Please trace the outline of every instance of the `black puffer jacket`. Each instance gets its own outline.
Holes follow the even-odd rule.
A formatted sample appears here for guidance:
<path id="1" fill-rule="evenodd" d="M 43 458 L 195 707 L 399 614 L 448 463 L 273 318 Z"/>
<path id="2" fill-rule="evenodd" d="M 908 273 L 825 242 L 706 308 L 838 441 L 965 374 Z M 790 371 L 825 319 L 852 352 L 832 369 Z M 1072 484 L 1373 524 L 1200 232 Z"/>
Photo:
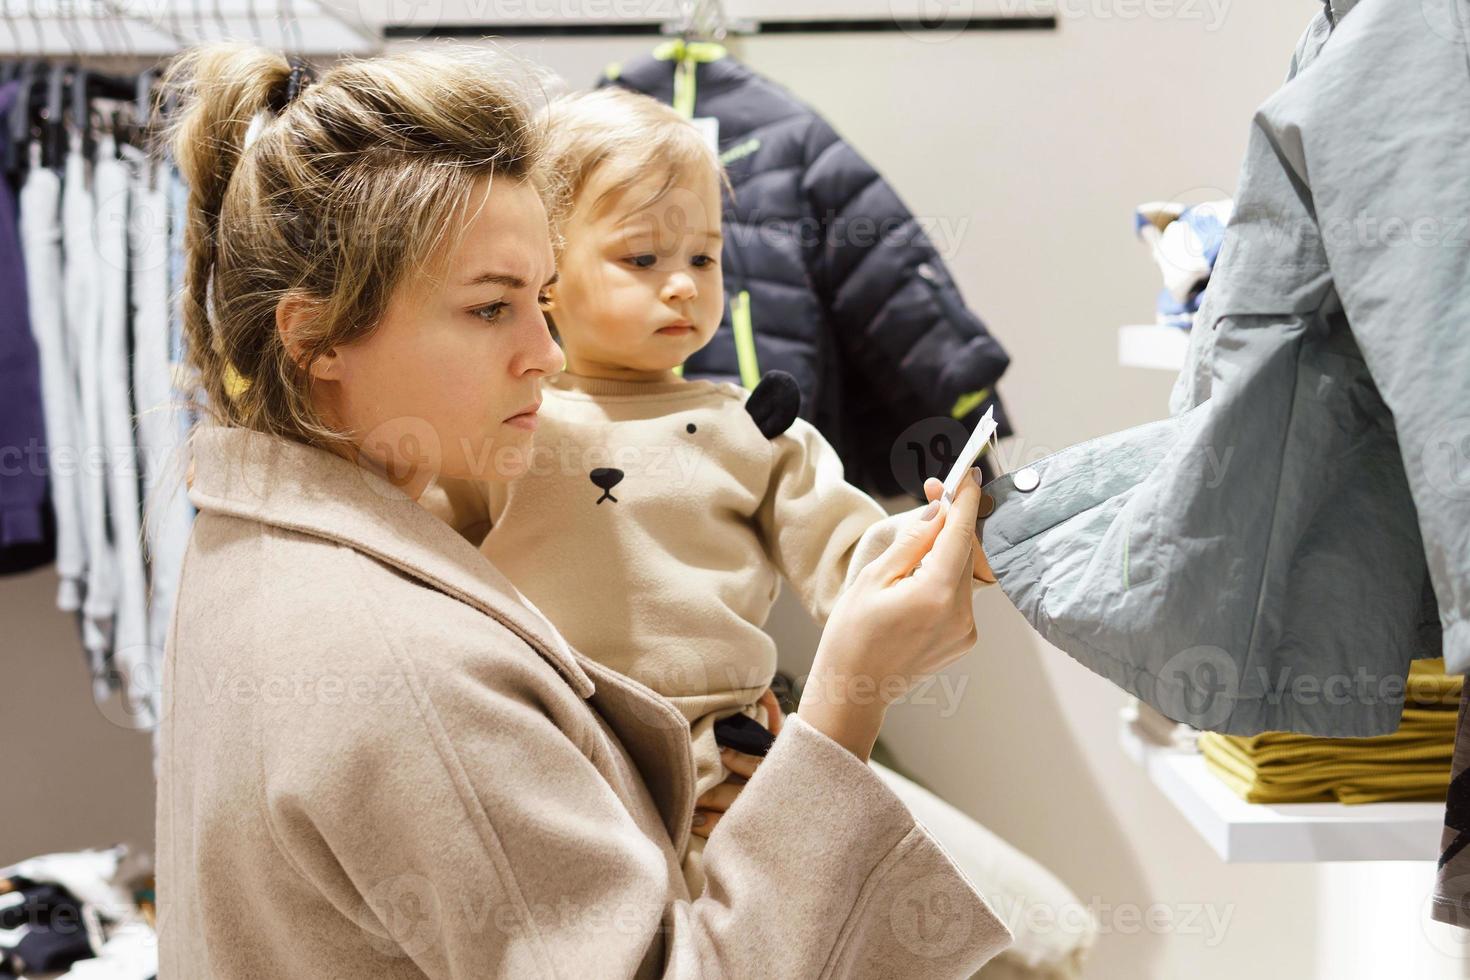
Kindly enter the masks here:
<path id="1" fill-rule="evenodd" d="M 785 90 L 725 55 L 718 45 L 672 42 L 634 63 L 610 66 L 602 84 L 618 84 L 673 105 L 687 115 L 718 119 L 720 153 L 736 193 L 724 212 L 724 281 L 729 305 L 716 337 L 684 366 L 686 375 L 742 381 L 749 388 L 770 368 L 794 375 L 802 392 L 801 413 L 838 449 L 850 481 L 874 493 L 920 495 L 924 476 L 941 476 L 986 408 L 994 404 L 1003 435 L 1011 434 L 994 387 L 1008 365 L 1008 356 L 966 304 L 927 234 L 884 179 L 816 113 Z"/>

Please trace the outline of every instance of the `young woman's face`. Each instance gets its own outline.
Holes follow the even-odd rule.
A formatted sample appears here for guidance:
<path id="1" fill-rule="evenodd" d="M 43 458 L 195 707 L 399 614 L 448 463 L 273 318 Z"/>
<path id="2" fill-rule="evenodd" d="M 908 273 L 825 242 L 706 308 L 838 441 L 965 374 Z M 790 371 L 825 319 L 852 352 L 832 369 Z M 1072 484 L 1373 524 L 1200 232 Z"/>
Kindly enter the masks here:
<path id="1" fill-rule="evenodd" d="M 724 301 L 720 262 L 722 238 L 719 186 L 713 170 L 675 184 L 650 207 L 637 206 L 659 187 L 657 175 L 607 201 L 597 214 L 579 203 L 563 229 L 566 240 L 550 311 L 566 351 L 568 370 L 579 375 L 641 381 L 663 377 L 709 341 L 721 320 Z M 613 175 L 596 172 L 581 196 L 583 202 L 597 201 Z"/>
<path id="2" fill-rule="evenodd" d="M 365 338 L 338 348 L 312 367 L 331 419 L 351 433 L 362 454 L 415 499 L 433 477 L 506 481 L 523 471 L 528 462 L 540 397 L 540 378 L 563 368 L 563 356 L 550 333 L 538 301 L 556 273 L 546 213 L 538 192 L 527 182 L 484 179 L 471 197 L 458 245 L 448 254 L 439 281 L 413 276 L 397 289 L 378 328 Z"/>

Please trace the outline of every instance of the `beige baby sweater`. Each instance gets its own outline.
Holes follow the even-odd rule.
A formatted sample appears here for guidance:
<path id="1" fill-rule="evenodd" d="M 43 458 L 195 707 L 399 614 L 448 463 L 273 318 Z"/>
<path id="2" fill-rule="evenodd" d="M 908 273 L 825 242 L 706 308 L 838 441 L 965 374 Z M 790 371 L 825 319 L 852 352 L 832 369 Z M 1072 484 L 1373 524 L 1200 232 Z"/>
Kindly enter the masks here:
<path id="1" fill-rule="evenodd" d="M 490 530 L 466 528 L 465 508 L 452 520 L 579 651 L 669 697 L 691 723 L 698 795 L 724 779 L 712 728 L 717 719 L 741 711 L 762 720 L 752 705 L 772 681 L 777 659 L 775 644 L 763 629 L 784 575 L 816 622 L 825 624 L 860 547 L 869 560 L 891 536 L 884 508 L 844 480 L 840 457 L 812 426 L 799 418 L 783 433 L 767 439 L 745 408 L 748 392 L 734 384 L 697 380 L 656 383 L 592 379 L 563 373 L 543 383 L 543 403 L 529 471 L 511 482 L 480 485 Z"/>

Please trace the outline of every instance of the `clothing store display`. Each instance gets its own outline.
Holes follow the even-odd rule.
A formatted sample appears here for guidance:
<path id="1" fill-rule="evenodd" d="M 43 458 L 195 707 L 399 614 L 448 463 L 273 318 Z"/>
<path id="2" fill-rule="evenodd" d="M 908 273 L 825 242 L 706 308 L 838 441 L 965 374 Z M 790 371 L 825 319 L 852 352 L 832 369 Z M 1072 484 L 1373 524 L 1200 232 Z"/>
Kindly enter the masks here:
<path id="1" fill-rule="evenodd" d="M 475 547 L 385 479 L 327 451 L 249 430 L 205 426 L 191 439 L 196 470 L 190 496 L 198 510 L 165 666 L 157 841 L 161 975 L 166 977 L 403 976 L 644 975 L 967 977 L 1006 943 L 1010 935 L 932 837 L 866 765 L 795 715 L 704 851 L 712 898 L 690 903 L 679 868 L 694 798 L 686 718 L 665 700 L 576 651 Z M 249 711 L 220 711 L 197 685 L 215 677 L 297 677 L 322 685 L 304 706 L 293 698 L 255 697 Z M 970 927 L 915 952 L 912 910 L 937 903 Z M 376 912 L 408 902 L 429 912 L 421 928 L 385 932 Z M 348 662 L 375 690 L 331 687 Z M 557 913 L 567 898 L 587 915 Z M 273 573 L 265 584 L 253 572 L 268 564 Z"/>
<path id="2" fill-rule="evenodd" d="M 0 180 L 0 296 L 6 297 L 0 307 L 0 568 L 13 573 L 51 562 L 55 551 L 54 524 L 47 518 L 46 435 L 41 404 L 39 355 L 29 319 L 22 245 L 14 192 L 8 181 Z M 17 82 L 0 86 L 0 119 L 6 119 L 19 91 Z M 0 156 L 10 136 L 0 127 Z"/>
<path id="3" fill-rule="evenodd" d="M 1141 205 L 1135 210 L 1135 233 L 1150 247 L 1153 258 L 1163 277 L 1164 287 L 1157 301 L 1158 322 L 1162 325 L 1187 329 L 1192 328 L 1194 315 L 1199 309 L 1224 237 L 1224 230 L 1233 213 L 1233 200 L 1226 199 L 1193 206 L 1172 202 L 1153 202 Z"/>
<path id="4" fill-rule="evenodd" d="M 1470 99 L 1440 113 L 1408 93 L 1470 88 L 1462 50 L 1431 39 L 1419 11 L 1385 0 L 1343 17 L 1320 54 L 1300 53 L 1299 74 L 1257 112 L 1232 220 L 1193 339 L 1207 361 L 1184 414 L 1066 449 L 1025 468 L 1025 492 L 1007 475 L 987 488 L 996 505 L 984 529 L 986 552 L 1005 592 L 1047 640 L 1169 716 L 1202 729 L 1245 735 L 1277 730 L 1347 738 L 1386 734 L 1397 729 L 1403 703 L 1378 691 L 1402 685 L 1412 658 L 1438 656 L 1441 618 L 1447 671 L 1458 674 L 1470 666 L 1470 518 L 1447 445 L 1470 374 L 1470 355 L 1453 312 L 1470 300 L 1454 249 L 1394 249 L 1381 239 L 1324 235 L 1352 215 L 1461 214 L 1470 208 L 1470 182 L 1451 150 L 1470 138 Z M 1389 140 L 1361 136 L 1387 126 L 1416 147 L 1410 164 Z M 1297 684 L 1347 697 L 1277 696 Z M 1303 196 L 1309 187 L 1332 188 L 1309 203 Z"/>
<path id="5" fill-rule="evenodd" d="M 81 421 L 74 346 L 67 333 L 63 307 L 62 204 L 62 185 L 58 173 L 41 165 L 39 144 L 32 142 L 27 150 L 30 164 L 19 196 L 20 218 L 30 322 L 41 364 L 41 401 L 48 443 L 47 468 L 56 534 L 57 607 L 65 612 L 78 612 L 81 606 L 86 570 L 86 549 L 81 491 L 82 470 L 80 429 Z"/>
<path id="6" fill-rule="evenodd" d="M 1401 726 L 1392 734 L 1363 739 L 1334 739 L 1273 732 L 1248 737 L 1205 733 L 1199 736 L 1199 747 L 1208 767 L 1242 798 L 1251 803 L 1335 801 L 1351 804 L 1402 799 L 1443 800 L 1450 780 L 1450 770 L 1463 677 L 1444 675 L 1441 660 L 1420 660 L 1412 663 Z"/>
<path id="7" fill-rule="evenodd" d="M 193 398 L 196 386 L 184 368 L 180 301 L 183 267 L 183 223 L 187 194 L 173 164 L 145 153 L 149 132 L 133 124 L 158 77 L 155 71 L 124 79 L 63 65 L 22 66 L 16 86 L 35 97 L 50 80 L 62 101 L 30 119 L 5 114 L 5 136 L 29 134 L 17 153 L 4 152 L 9 185 L 18 184 L 20 254 L 11 262 L 0 248 L 0 277 L 24 271 L 16 292 L 29 300 L 29 332 L 39 363 L 39 386 L 18 379 L 3 386 L 13 408 L 0 423 L 18 428 L 5 442 L 38 458 L 33 469 L 52 500 L 38 512 L 45 552 L 9 545 L 12 501 L 22 481 L 8 477 L 0 459 L 0 574 L 32 568 L 54 553 L 58 578 L 57 607 L 77 613 L 95 701 L 101 704 L 117 693 L 129 727 L 155 729 L 162 652 L 193 512 L 183 485 L 189 412 L 178 408 Z M 28 414 L 46 429 L 41 439 L 23 436 Z M 0 370 L 22 369 L 23 351 L 17 351 Z M 32 113 L 42 112 L 42 101 L 29 99 Z"/>
<path id="8" fill-rule="evenodd" d="M 726 230 L 721 260 L 729 309 L 713 340 L 684 364 L 686 376 L 736 380 L 753 389 L 765 371 L 776 368 L 794 375 L 802 392 L 801 414 L 835 447 L 851 482 L 874 493 L 922 495 L 923 478 L 944 475 L 949 459 L 927 457 L 913 474 L 892 459 L 910 441 L 937 457 L 928 443 L 941 432 L 955 452 L 986 409 L 995 405 L 1001 437 L 1012 434 L 994 387 L 1008 366 L 1008 357 L 978 317 L 968 309 L 940 253 L 921 223 L 877 171 L 821 117 L 791 93 L 729 57 L 721 45 L 675 41 L 660 46 L 651 56 L 610 68 L 601 84 L 615 84 L 652 96 L 689 116 L 717 120 L 722 161 L 736 193 L 721 219 Z M 907 430 L 928 420 L 922 438 Z M 953 434 L 938 424 L 949 419 Z"/>

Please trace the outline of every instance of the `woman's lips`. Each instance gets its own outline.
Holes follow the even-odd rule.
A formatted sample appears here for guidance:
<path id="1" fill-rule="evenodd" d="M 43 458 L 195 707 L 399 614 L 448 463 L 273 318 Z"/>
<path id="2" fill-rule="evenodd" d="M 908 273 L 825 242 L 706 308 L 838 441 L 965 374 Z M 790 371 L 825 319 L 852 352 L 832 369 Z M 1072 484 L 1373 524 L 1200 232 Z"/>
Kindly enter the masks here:
<path id="1" fill-rule="evenodd" d="M 510 425 L 530 431 L 535 431 L 539 424 L 539 404 L 536 408 L 520 413 L 505 420 L 505 424 Z"/>
<path id="2" fill-rule="evenodd" d="M 657 332 L 660 334 L 668 336 L 683 336 L 694 331 L 693 325 L 681 324 L 679 325 L 673 325 L 661 328 Z"/>

